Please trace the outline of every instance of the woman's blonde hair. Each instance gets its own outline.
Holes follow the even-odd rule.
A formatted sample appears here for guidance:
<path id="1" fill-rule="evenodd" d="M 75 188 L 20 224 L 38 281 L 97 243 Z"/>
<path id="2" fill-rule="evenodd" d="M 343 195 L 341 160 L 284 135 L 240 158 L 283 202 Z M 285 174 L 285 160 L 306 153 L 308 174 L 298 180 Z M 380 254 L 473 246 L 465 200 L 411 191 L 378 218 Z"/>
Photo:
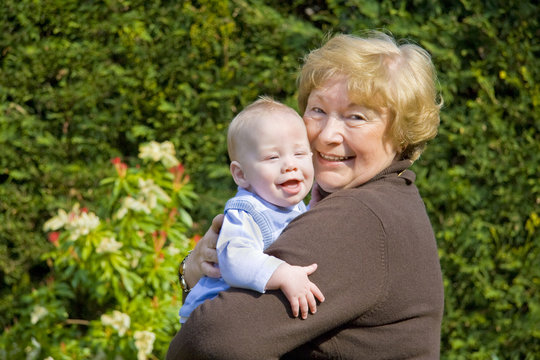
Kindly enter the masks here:
<path id="1" fill-rule="evenodd" d="M 253 136 L 252 131 L 253 130 L 250 126 L 253 122 L 258 121 L 270 112 L 280 110 L 278 111 L 289 112 L 297 116 L 301 122 L 300 117 L 296 111 L 288 106 L 267 96 L 260 96 L 257 100 L 247 106 L 239 113 L 235 116 L 229 125 L 227 135 L 228 154 L 231 161 L 238 160 L 239 145 L 245 142 L 247 136 Z"/>
<path id="2" fill-rule="evenodd" d="M 443 103 L 436 89 L 436 73 L 428 52 L 419 46 L 408 43 L 399 44 L 389 35 L 376 31 L 371 31 L 364 37 L 343 34 L 334 36 L 320 48 L 309 53 L 306 57 L 298 79 L 299 96 L 298 101 L 301 115 L 305 112 L 309 95 L 311 91 L 323 85 L 327 80 L 339 76 L 345 76 L 348 80 L 349 98 L 358 104 L 381 109 L 387 108 L 392 115 L 390 134 L 404 159 L 416 160 L 424 149 L 426 142 L 436 136 L 439 123 L 439 113 Z"/>

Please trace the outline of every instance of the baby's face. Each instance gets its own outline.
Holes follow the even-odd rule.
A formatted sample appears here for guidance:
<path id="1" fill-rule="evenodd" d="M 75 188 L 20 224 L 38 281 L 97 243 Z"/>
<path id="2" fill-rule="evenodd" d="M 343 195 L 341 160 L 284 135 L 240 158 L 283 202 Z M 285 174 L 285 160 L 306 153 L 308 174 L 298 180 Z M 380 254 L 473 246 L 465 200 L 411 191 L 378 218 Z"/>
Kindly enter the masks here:
<path id="1" fill-rule="evenodd" d="M 289 207 L 301 201 L 309 192 L 313 183 L 314 171 L 312 161 L 312 156 L 305 126 L 302 119 L 297 115 L 291 112 L 279 110 L 266 114 L 264 119 L 257 121 L 243 147 L 245 151 L 240 162 L 249 185 L 248 189 L 272 204 L 282 207 Z"/>

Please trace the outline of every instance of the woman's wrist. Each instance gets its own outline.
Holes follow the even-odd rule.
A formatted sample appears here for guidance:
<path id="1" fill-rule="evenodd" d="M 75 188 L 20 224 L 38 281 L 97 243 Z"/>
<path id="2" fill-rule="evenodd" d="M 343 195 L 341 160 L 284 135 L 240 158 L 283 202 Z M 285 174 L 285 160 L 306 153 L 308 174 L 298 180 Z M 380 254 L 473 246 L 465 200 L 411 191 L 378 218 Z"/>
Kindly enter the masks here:
<path id="1" fill-rule="evenodd" d="M 178 273 L 178 277 L 180 285 L 183 291 L 183 292 L 188 293 L 191 289 L 191 285 L 190 287 L 188 282 L 187 282 L 185 277 L 186 273 L 186 264 L 188 260 L 191 253 L 191 251 L 189 251 L 187 255 L 184 257 L 179 266 Z"/>
<path id="2" fill-rule="evenodd" d="M 180 264 L 178 272 L 179 281 L 184 293 L 188 293 L 193 286 L 204 276 L 216 278 L 220 276 L 219 268 L 214 265 L 217 263 L 217 256 L 216 247 L 218 234 L 222 224 L 224 216 L 220 214 L 213 219 L 211 228 L 206 233 L 199 241 L 195 247 L 185 257 Z"/>
<path id="3" fill-rule="evenodd" d="M 188 255 L 185 259 L 184 266 L 184 280 L 186 285 L 190 289 L 205 275 L 201 268 L 201 264 L 203 261 L 200 257 L 200 250 L 196 246 Z"/>

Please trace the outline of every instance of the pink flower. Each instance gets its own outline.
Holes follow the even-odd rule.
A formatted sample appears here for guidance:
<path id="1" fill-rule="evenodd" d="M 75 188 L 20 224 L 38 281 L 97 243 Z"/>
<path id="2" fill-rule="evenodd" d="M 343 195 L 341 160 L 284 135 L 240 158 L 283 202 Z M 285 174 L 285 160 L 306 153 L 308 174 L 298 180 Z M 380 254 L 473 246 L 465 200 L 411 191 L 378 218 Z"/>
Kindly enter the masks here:
<path id="1" fill-rule="evenodd" d="M 179 164 L 168 169 L 174 175 L 180 177 L 184 174 L 185 169 L 183 165 L 180 162 Z"/>
<path id="2" fill-rule="evenodd" d="M 60 232 L 55 231 L 48 234 L 48 239 L 54 246 L 58 247 L 59 245 L 59 240 Z"/>
<path id="3" fill-rule="evenodd" d="M 169 220 L 169 224 L 171 224 L 175 222 L 176 216 L 178 213 L 178 209 L 176 208 L 172 208 L 170 211 L 168 216 Z"/>
<path id="4" fill-rule="evenodd" d="M 160 253 L 166 241 L 167 235 L 166 231 L 164 230 L 160 230 L 158 236 L 158 231 L 154 231 L 152 234 L 155 252 Z"/>
<path id="5" fill-rule="evenodd" d="M 174 175 L 173 186 L 174 190 L 177 191 L 181 189 L 183 185 L 185 185 L 188 181 L 189 183 L 189 175 L 185 174 L 185 170 L 184 166 L 180 163 L 179 164 L 170 168 L 169 169 L 169 173 L 170 172 Z"/>
<path id="6" fill-rule="evenodd" d="M 121 163 L 122 162 L 120 157 L 116 157 L 112 159 L 111 158 L 111 162 L 113 165 L 117 165 Z"/>
<path id="7" fill-rule="evenodd" d="M 126 176 L 128 165 L 122 162 L 122 160 L 118 157 L 114 157 L 116 158 L 111 159 L 111 162 L 114 166 L 116 170 L 118 175 L 122 178 Z"/>
<path id="8" fill-rule="evenodd" d="M 202 237 L 198 234 L 195 234 L 189 241 L 191 249 L 192 248 L 194 248 Z"/>

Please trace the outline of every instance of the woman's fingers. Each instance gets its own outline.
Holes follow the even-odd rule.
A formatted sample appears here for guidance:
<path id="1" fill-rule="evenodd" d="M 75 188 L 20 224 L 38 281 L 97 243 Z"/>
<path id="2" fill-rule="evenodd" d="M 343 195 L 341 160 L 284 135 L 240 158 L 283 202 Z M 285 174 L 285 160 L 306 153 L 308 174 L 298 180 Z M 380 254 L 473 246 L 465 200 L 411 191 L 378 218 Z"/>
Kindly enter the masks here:
<path id="1" fill-rule="evenodd" d="M 221 275 L 219 267 L 214 266 L 214 262 L 210 263 L 211 262 L 203 262 L 201 265 L 202 271 L 206 276 L 214 278 L 219 278 Z"/>
<path id="2" fill-rule="evenodd" d="M 223 222 L 224 218 L 224 214 L 218 214 L 213 218 L 211 227 L 212 229 L 215 233 L 219 233 L 221 229 Z M 214 243 L 214 248 L 216 247 L 216 243 Z M 216 241 L 217 243 L 217 239 L 216 237 Z"/>
<path id="3" fill-rule="evenodd" d="M 218 263 L 218 258 L 216 248 L 219 233 L 223 222 L 224 216 L 223 214 L 217 214 L 212 221 L 212 225 L 201 239 L 194 250 L 197 264 L 198 263 L 202 273 L 207 276 L 216 278 L 221 276 L 219 268 L 213 265 Z"/>
<path id="4" fill-rule="evenodd" d="M 215 248 L 207 247 L 203 249 L 203 261 L 211 263 L 218 263 L 218 259 L 217 252 Z"/>

